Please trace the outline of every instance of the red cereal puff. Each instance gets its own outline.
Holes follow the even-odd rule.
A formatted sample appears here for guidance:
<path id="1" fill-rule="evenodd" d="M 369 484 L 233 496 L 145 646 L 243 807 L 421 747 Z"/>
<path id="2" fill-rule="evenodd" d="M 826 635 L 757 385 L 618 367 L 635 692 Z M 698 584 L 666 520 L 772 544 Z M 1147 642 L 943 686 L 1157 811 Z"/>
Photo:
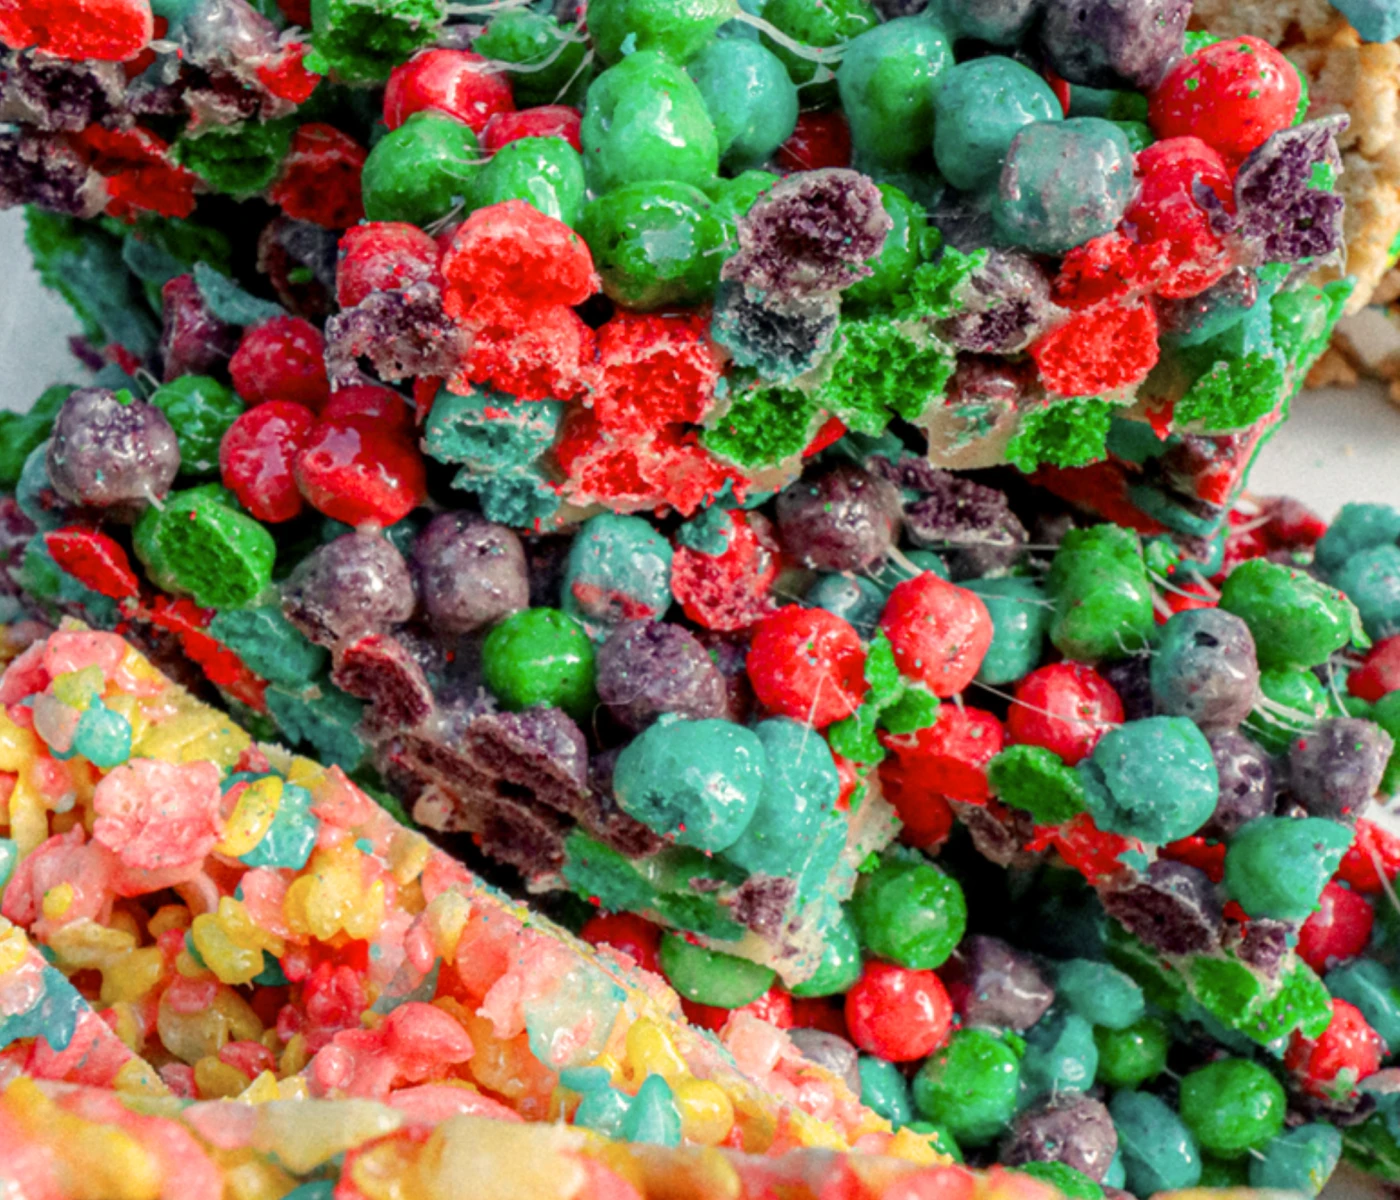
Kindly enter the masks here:
<path id="1" fill-rule="evenodd" d="M 910 734 L 880 736 L 882 743 L 892 754 L 889 776 L 896 782 L 896 789 L 906 798 L 932 794 L 973 803 L 985 802 L 989 794 L 986 768 L 989 761 L 1004 749 L 1005 737 L 1001 721 L 992 713 L 966 706 L 947 704 L 941 706 L 934 724 Z M 882 763 L 882 782 L 887 775 Z"/>
<path id="2" fill-rule="evenodd" d="M 889 757 L 880 764 L 879 771 L 883 797 L 893 805 L 901 822 L 900 839 L 904 844 L 932 853 L 941 847 L 951 834 L 955 821 L 954 811 L 948 798 L 920 787 L 915 777 L 906 775 L 898 758 Z"/>
<path id="3" fill-rule="evenodd" d="M 1344 855 L 1336 873 L 1336 878 L 1358 892 L 1368 895 L 1379 895 L 1384 889 L 1382 874 L 1385 882 L 1393 882 L 1400 873 L 1400 839 L 1372 821 L 1362 818 L 1357 821 L 1354 840 Z"/>
<path id="4" fill-rule="evenodd" d="M 247 404 L 256 405 L 272 401 L 283 401 L 319 410 L 330 394 L 324 362 L 324 340 L 320 331 L 307 320 L 283 315 L 246 329 L 229 363 L 229 370 L 236 392 Z"/>
<path id="5" fill-rule="evenodd" d="M 1284 1058 L 1284 1065 L 1307 1094 L 1325 1100 L 1341 1101 L 1355 1095 L 1357 1083 L 1380 1070 L 1382 1056 L 1387 1052 L 1385 1044 L 1356 1006 L 1335 997 L 1332 1001 L 1332 1020 L 1322 1035 L 1316 1040 L 1307 1039 L 1299 1029 L 1294 1031 Z"/>
<path id="6" fill-rule="evenodd" d="M 1131 387 L 1143 380 L 1159 358 L 1158 327 L 1155 311 L 1148 302 L 1121 307 L 1112 303 L 1103 303 L 1083 310 L 1032 344 L 1029 349 L 1046 390 L 1058 396 L 1100 396 Z"/>
<path id="7" fill-rule="evenodd" d="M 82 526 L 69 526 L 44 535 L 45 544 L 57 565 L 88 588 L 117 601 L 133 599 L 139 594 L 139 580 L 124 549 L 111 538 L 95 529 Z"/>
<path id="8" fill-rule="evenodd" d="M 1369 942 L 1375 918 L 1374 906 L 1365 897 L 1334 881 L 1327 884 L 1321 895 L 1318 909 L 1311 914 L 1300 929 L 1297 949 L 1300 956 L 1319 974 L 1362 953 Z"/>
<path id="9" fill-rule="evenodd" d="M 809 111 L 799 115 L 794 131 L 775 154 L 777 164 L 786 171 L 809 171 L 830 168 L 844 168 L 850 165 L 852 150 L 851 134 L 846 118 L 841 112 L 834 110 L 825 112 Z"/>
<path id="10" fill-rule="evenodd" d="M 729 515 L 734 527 L 724 554 L 713 556 L 678 545 L 672 561 L 672 592 L 688 618 L 707 629 L 730 632 L 748 628 L 773 610 L 771 589 L 779 568 L 778 546 L 769 522 L 759 514 L 734 511 Z"/>
<path id="11" fill-rule="evenodd" d="M 757 626 L 745 665 L 756 697 L 769 710 L 819 729 L 854 714 L 869 688 L 864 676 L 865 652 L 857 632 L 849 623 L 827 610 L 789 605 L 764 618 Z"/>
<path id="12" fill-rule="evenodd" d="M 1297 72 L 1279 52 L 1266 42 L 1249 35 L 1217 41 L 1182 58 L 1149 94 L 1149 123 L 1158 139 L 1197 136 L 1229 159 L 1239 160 L 1293 121 L 1302 90 Z"/>
<path id="13" fill-rule="evenodd" d="M 422 51 L 392 71 L 385 89 L 383 114 L 385 123 L 390 130 L 396 129 L 418 111 L 433 110 L 452 116 L 470 126 L 475 133 L 481 133 L 494 115 L 515 110 L 512 92 L 505 74 L 480 55 L 466 50 L 433 48 Z"/>
<path id="14" fill-rule="evenodd" d="M 914 970 L 879 961 L 868 961 L 860 978 L 846 995 L 845 1016 L 851 1038 L 860 1049 L 890 1062 L 911 1062 L 929 1055 L 946 1041 L 951 1029 L 953 1014 L 952 1004 L 938 976 L 930 970 Z"/>
<path id="15" fill-rule="evenodd" d="M 1400 689 L 1400 635 L 1394 635 L 1376 643 L 1367 653 L 1361 665 L 1347 675 L 1347 687 L 1350 694 L 1374 703 L 1389 693 Z"/>
<path id="16" fill-rule="evenodd" d="M 291 42 L 282 46 L 278 54 L 259 65 L 256 72 L 259 83 L 272 95 L 295 105 L 304 104 L 314 92 L 323 77 L 306 68 L 304 61 L 311 47 L 303 42 Z"/>
<path id="17" fill-rule="evenodd" d="M 1223 880 L 1227 846 L 1223 843 L 1211 842 L 1200 836 L 1191 836 L 1164 845 L 1159 852 L 1159 857 L 1193 866 L 1205 873 L 1212 882 L 1218 884 Z"/>
<path id="18" fill-rule="evenodd" d="M 1124 300 L 1145 286 L 1141 248 L 1121 231 L 1116 230 L 1095 238 L 1069 251 L 1062 260 L 1060 270 L 1052 283 L 1052 295 L 1057 304 L 1075 310 L 1088 308 L 1103 302 Z"/>
<path id="19" fill-rule="evenodd" d="M 554 454 L 566 477 L 561 491 L 569 502 L 582 506 L 603 502 L 616 511 L 663 511 L 669 507 L 687 517 L 730 487 L 737 497 L 744 491 L 742 479 L 701 445 L 695 430 L 679 425 L 667 425 L 634 435 L 601 427 L 592 411 L 580 408 L 569 415 Z"/>
<path id="20" fill-rule="evenodd" d="M 991 643 L 992 623 L 984 602 L 975 594 L 945 581 L 929 571 L 896 585 L 887 601 L 879 623 L 890 642 L 901 674 L 926 686 L 936 695 L 945 698 L 961 691 L 972 681 Z"/>
<path id="21" fill-rule="evenodd" d="M 597 331 L 600 380 L 592 406 L 601 425 L 637 431 L 668 422 L 700 423 L 714 404 L 714 389 L 723 367 L 708 334 L 708 314 L 702 312 L 670 314 L 641 314 L 620 310 Z"/>
<path id="22" fill-rule="evenodd" d="M 441 264 L 448 285 L 444 304 L 449 315 L 463 317 L 479 299 L 509 297 L 525 308 L 580 304 L 601 287 L 588 246 L 571 228 L 521 200 L 509 200 L 474 211 L 456 231 Z"/>
<path id="23" fill-rule="evenodd" d="M 492 154 L 511 142 L 527 138 L 544 137 L 558 137 L 564 139 L 577 151 L 582 153 L 581 134 L 581 114 L 576 108 L 563 105 L 548 105 L 515 111 L 498 113 L 489 120 L 482 134 L 482 148 Z"/>
<path id="24" fill-rule="evenodd" d="M 13 49 L 37 48 L 58 57 L 76 60 L 127 61 L 140 55 L 154 36 L 154 18 L 149 0 L 9 0 L 0 10 L 0 41 Z"/>
<path id="25" fill-rule="evenodd" d="M 650 971 L 659 972 L 659 951 L 661 932 L 659 927 L 636 914 L 621 912 L 594 916 L 584 924 L 578 935 L 592 945 L 607 945 L 628 955 L 641 966 Z"/>
<path id="26" fill-rule="evenodd" d="M 1038 668 L 1023 678 L 1016 686 L 1015 699 L 1006 718 L 1010 742 L 1040 746 L 1051 750 L 1072 766 L 1089 755 L 1108 728 L 1123 722 L 1124 712 L 1120 697 L 1110 684 L 1090 666 L 1068 661 Z"/>
<path id="27" fill-rule="evenodd" d="M 194 173 L 175 163 L 169 156 L 169 145 L 162 138 L 139 126 L 123 130 L 91 125 L 68 139 L 84 161 L 105 178 L 109 199 L 106 210 L 108 215 L 121 219 L 131 219 L 140 211 L 150 211 L 166 217 L 186 217 L 193 211 L 196 201 L 195 190 L 200 181 Z"/>
<path id="28" fill-rule="evenodd" d="M 332 229 L 343 229 L 353 225 L 364 217 L 359 178 L 368 153 L 356 141 L 331 125 L 317 122 L 302 125 L 296 131 L 278 178 L 269 189 L 268 198 L 290 217 Z"/>
<path id="29" fill-rule="evenodd" d="M 571 399 L 590 391 L 596 377 L 596 334 L 571 308 L 561 305 L 529 309 L 507 294 L 481 299 L 457 319 L 470 335 L 468 357 L 447 384 L 452 390 L 467 391 L 472 384 L 485 384 L 522 400 Z"/>
<path id="30" fill-rule="evenodd" d="M 1123 219 L 1140 243 L 1161 247 L 1163 254 L 1162 269 L 1155 288 L 1158 294 L 1172 299 L 1195 296 L 1221 278 L 1233 265 L 1225 245 L 1211 228 L 1209 216 L 1196 197 L 1196 187 L 1206 188 L 1216 196 L 1225 210 L 1233 212 L 1234 202 L 1229 170 L 1220 155 L 1197 137 L 1177 137 L 1154 143 L 1136 156 L 1141 179 L 1138 193 Z"/>
<path id="31" fill-rule="evenodd" d="M 261 521 L 276 523 L 292 519 L 302 511 L 303 501 L 295 476 L 295 465 L 317 423 L 317 416 L 307 407 L 284 401 L 271 401 L 248 410 L 239 416 L 225 433 L 220 446 L 220 468 L 223 485 L 230 489 L 251 515 Z"/>
<path id="32" fill-rule="evenodd" d="M 351 416 L 332 421 L 322 421 L 314 428 L 295 464 L 295 477 L 303 498 L 324 515 L 353 526 L 366 524 L 393 525 L 426 499 L 426 478 L 423 458 L 411 440 L 386 431 L 380 422 L 363 416 Z"/>
<path id="33" fill-rule="evenodd" d="M 357 305 L 372 292 L 401 289 L 418 282 L 429 282 L 442 286 L 438 266 L 441 255 L 437 244 L 431 236 L 414 225 L 401 222 L 369 222 L 346 230 L 339 243 L 340 258 L 336 275 L 337 302 L 345 309 Z"/>
<path id="34" fill-rule="evenodd" d="M 364 418 L 372 421 L 377 427 L 394 434 L 411 437 L 415 429 L 415 409 L 408 404 L 400 394 L 387 387 L 371 384 L 361 384 L 340 388 L 334 392 L 322 410 L 322 419 L 332 421 L 348 418 Z"/>
<path id="35" fill-rule="evenodd" d="M 1141 840 L 1099 830 L 1088 813 L 1081 813 L 1059 826 L 1037 828 L 1035 839 L 1026 845 L 1027 850 L 1039 852 L 1049 848 L 1056 850 L 1067 866 L 1077 871 L 1091 884 L 1105 883 L 1129 869 L 1128 858 L 1140 861 L 1146 850 Z"/>

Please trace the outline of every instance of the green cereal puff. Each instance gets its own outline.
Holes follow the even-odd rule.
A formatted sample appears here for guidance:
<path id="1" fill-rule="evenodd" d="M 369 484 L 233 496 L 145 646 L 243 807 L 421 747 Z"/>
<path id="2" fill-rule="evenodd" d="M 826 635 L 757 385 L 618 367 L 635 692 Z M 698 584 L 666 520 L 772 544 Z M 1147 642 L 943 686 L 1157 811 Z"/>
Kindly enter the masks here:
<path id="1" fill-rule="evenodd" d="M 351 772 L 362 766 L 368 755 L 368 747 L 356 732 L 364 706 L 323 679 L 310 688 L 299 692 L 270 686 L 265 693 L 268 709 L 287 740 L 292 743 L 306 743 L 322 761 Z"/>
<path id="2" fill-rule="evenodd" d="M 677 934 L 665 934 L 662 939 L 659 955 L 660 966 L 668 981 L 679 994 L 692 1002 L 728 1009 L 740 1008 L 763 995 L 773 984 L 775 977 L 773 970 L 747 960 L 692 944 Z"/>
<path id="3" fill-rule="evenodd" d="M 942 398 L 957 362 L 953 349 L 931 334 L 923 323 L 868 317 L 844 321 L 838 329 L 829 377 L 816 392 L 818 402 L 841 418 L 850 430 L 877 436 L 895 415 L 916 422 Z"/>
<path id="4" fill-rule="evenodd" d="M 1284 753 L 1293 737 L 1306 731 L 1328 714 L 1331 699 L 1327 689 L 1310 670 L 1299 668 L 1271 668 L 1261 671 L 1259 685 L 1260 698 L 1254 709 L 1241 726 L 1242 731 L 1272 755 Z"/>
<path id="5" fill-rule="evenodd" d="M 512 614 L 492 629 L 481 650 L 484 683 L 506 708 L 517 710 L 541 704 L 563 708 L 577 719 L 584 719 L 595 705 L 595 658 L 592 644 L 580 623 L 561 611 L 541 606 Z"/>
<path id="6" fill-rule="evenodd" d="M 1260 558 L 1248 560 L 1233 569 L 1222 587 L 1219 607 L 1244 619 L 1254 638 L 1261 669 L 1296 667 L 1309 668 L 1319 665 L 1361 634 L 1359 613 L 1346 596 L 1301 571 Z"/>
<path id="7" fill-rule="evenodd" d="M 878 14 L 868 0 L 827 0 L 819 4 L 806 0 L 768 0 L 763 9 L 763 18 L 788 37 L 803 46 L 819 48 L 839 46 L 880 24 Z M 782 60 L 792 80 L 802 89 L 804 105 L 813 106 L 825 104 L 836 97 L 836 84 L 817 79 L 818 63 L 796 53 L 764 32 L 760 41 Z"/>
<path id="8" fill-rule="evenodd" d="M 1076 771 L 1064 763 L 1053 751 L 1034 745 L 1014 745 L 992 758 L 987 768 L 988 781 L 993 792 L 1003 803 L 1030 813 L 1039 825 L 1055 825 L 1071 819 L 1086 808 L 1084 788 Z"/>
<path id="9" fill-rule="evenodd" d="M 1006 450 L 1007 460 L 1021 471 L 1029 473 L 1042 465 L 1061 467 L 1083 466 L 1107 457 L 1107 441 L 1114 414 L 1120 406 L 1093 397 L 1049 402 L 1022 412 L 1019 425 Z"/>
<path id="10" fill-rule="evenodd" d="M 587 44 L 577 30 L 565 30 L 553 17 L 523 8 L 503 10 L 492 16 L 483 33 L 473 40 L 473 52 L 500 63 L 521 66 L 520 70 L 506 70 L 518 108 L 557 104 L 581 106 L 592 74 L 586 67 Z"/>
<path id="11" fill-rule="evenodd" d="M 780 464 L 799 455 L 811 441 L 825 418 L 823 411 L 806 393 L 796 389 L 760 387 L 738 391 L 729 407 L 702 436 L 702 443 L 714 454 L 742 466 L 752 468 Z"/>
<path id="12" fill-rule="evenodd" d="M 216 473 L 219 469 L 219 447 L 224 434 L 244 409 L 243 403 L 230 389 L 209 376 L 186 375 L 162 386 L 151 395 L 149 402 L 164 413 L 175 432 L 180 452 L 180 473 L 186 476 L 200 476 Z"/>
<path id="13" fill-rule="evenodd" d="M 471 202 L 484 159 L 475 134 L 467 124 L 430 109 L 412 114 L 400 127 L 386 134 L 374 145 L 365 163 L 361 176 L 365 213 L 370 221 L 401 221 L 423 226 L 447 216 L 457 205 Z"/>
<path id="14" fill-rule="evenodd" d="M 1247 1060 L 1232 1058 L 1218 1061 L 1192 1071 L 1182 1080 L 1179 1105 L 1181 1118 L 1204 1150 L 1223 1158 L 1242 1157 L 1259 1148 L 1282 1132 L 1287 1104 L 1284 1090 L 1263 1065 Z"/>
<path id="15" fill-rule="evenodd" d="M 245 609 L 226 609 L 217 613 L 209 625 L 208 633 L 235 653 L 256 673 L 271 682 L 292 687 L 304 686 L 321 673 L 328 661 L 327 651 L 306 639 L 283 615 L 279 604 Z"/>
<path id="16" fill-rule="evenodd" d="M 290 148 L 294 122 L 290 117 L 266 122 L 249 122 L 237 127 L 202 126 L 198 136 L 182 136 L 174 143 L 173 154 L 177 161 L 200 177 L 214 191 L 228 194 L 236 198 L 246 198 L 262 191 L 273 181 Z"/>
<path id="17" fill-rule="evenodd" d="M 739 0 L 591 0 L 588 12 L 588 31 L 598 55 L 604 63 L 611 64 L 636 51 L 657 51 L 673 62 L 685 62 L 708 44 L 721 25 L 740 14 Z"/>
<path id="18" fill-rule="evenodd" d="M 433 42 L 438 28 L 448 16 L 445 0 L 312 0 L 311 9 L 314 54 L 307 59 L 310 70 L 332 71 L 344 83 L 370 83 L 386 81 L 393 67 L 411 58 L 414 51 Z"/>
<path id="19" fill-rule="evenodd" d="M 1252 424 L 1273 411 L 1285 397 L 1283 368 L 1275 356 L 1251 354 L 1239 359 L 1218 362 L 1195 380 L 1173 408 L 1174 427 L 1198 426 L 1203 433 L 1215 433 L 1241 429 Z"/>
<path id="20" fill-rule="evenodd" d="M 1102 1200 L 1104 1189 L 1088 1176 L 1062 1162 L 1030 1162 L 1014 1168 L 1017 1172 L 1049 1184 L 1064 1196 L 1076 1200 Z"/>
<path id="21" fill-rule="evenodd" d="M 1052 642 L 1067 658 L 1090 662 L 1127 656 L 1144 647 L 1155 631 L 1152 588 L 1137 533 L 1112 525 L 1100 525 L 1068 532 L 1054 556 L 1047 583 L 1056 605 L 1049 635 Z"/>
<path id="22" fill-rule="evenodd" d="M 982 1146 L 996 1139 L 1004 1130 L 1016 1112 L 1020 1080 L 1020 1056 L 1010 1040 L 989 1029 L 973 1027 L 955 1030 L 946 1045 L 926 1060 L 913 1080 L 913 1099 L 920 1113 L 933 1122 L 944 1126 L 961 1145 Z"/>
<path id="23" fill-rule="evenodd" d="M 617 303 L 642 311 L 673 304 L 694 304 L 711 298 L 719 281 L 726 232 L 707 195 L 691 183 L 668 180 L 647 180 L 619 186 L 592 200 L 584 210 L 578 229 L 591 249 L 606 294 Z"/>
<path id="24" fill-rule="evenodd" d="M 719 149 L 715 130 L 700 91 L 680 66 L 653 50 L 638 50 L 599 75 L 590 86 L 580 134 L 589 188 L 598 196 L 630 184 L 668 182 L 700 188 L 707 187 L 718 173 Z"/>
<path id="25" fill-rule="evenodd" d="M 272 535 L 260 523 L 225 502 L 218 487 L 204 487 L 171 493 L 159 508 L 152 506 L 138 519 L 133 538 L 137 555 L 160 580 L 204 607 L 239 608 L 254 602 L 271 581 L 276 545 Z"/>
<path id="26" fill-rule="evenodd" d="M 584 207 L 586 187 L 581 155 L 564 139 L 556 137 L 529 137 L 515 140 L 497 150 L 479 173 L 474 182 L 472 201 L 474 207 L 485 207 L 513 199 L 524 200 L 543 213 L 572 227 L 577 227 Z"/>

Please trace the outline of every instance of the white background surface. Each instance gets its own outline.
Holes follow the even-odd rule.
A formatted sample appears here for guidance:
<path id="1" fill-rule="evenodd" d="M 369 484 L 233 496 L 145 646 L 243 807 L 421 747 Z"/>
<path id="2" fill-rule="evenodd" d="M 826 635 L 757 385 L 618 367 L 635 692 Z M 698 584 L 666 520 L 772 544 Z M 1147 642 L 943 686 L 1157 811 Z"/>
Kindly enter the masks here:
<path id="1" fill-rule="evenodd" d="M 1292 419 L 1263 450 L 1250 481 L 1255 494 L 1289 494 L 1301 499 L 1329 519 L 1348 499 L 1400 504 L 1400 407 L 1388 402 L 1380 385 L 1365 383 L 1353 389 L 1327 389 L 1305 394 L 1294 404 Z M 28 264 L 19 212 L 0 213 L 0 380 L 0 408 L 24 409 L 49 383 L 82 381 L 81 371 L 67 352 L 66 338 L 77 329 L 71 314 L 61 300 L 41 288 Z"/>

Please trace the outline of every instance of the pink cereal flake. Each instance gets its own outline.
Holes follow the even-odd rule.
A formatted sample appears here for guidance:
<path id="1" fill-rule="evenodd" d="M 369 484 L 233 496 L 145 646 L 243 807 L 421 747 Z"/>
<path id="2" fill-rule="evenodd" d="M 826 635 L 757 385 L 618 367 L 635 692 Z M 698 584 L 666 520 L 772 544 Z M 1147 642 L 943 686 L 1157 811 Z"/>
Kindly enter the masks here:
<path id="1" fill-rule="evenodd" d="M 465 1087 L 436 1083 L 402 1089 L 391 1094 L 386 1100 L 390 1106 L 404 1113 L 409 1121 L 436 1125 L 453 1116 L 464 1115 L 516 1122 L 524 1122 L 522 1117 L 502 1103 Z"/>
<path id="2" fill-rule="evenodd" d="M 112 1087 L 118 1070 L 133 1057 L 132 1052 L 107 1026 L 95 1012 L 88 1010 L 78 1015 L 73 1035 L 65 1049 L 56 1050 L 42 1037 L 36 1039 L 25 1071 L 34 1078 L 56 1080 L 98 1087 Z"/>
<path id="3" fill-rule="evenodd" d="M 93 831 L 94 839 L 116 852 L 124 866 L 141 870 L 188 869 L 191 878 L 221 836 L 219 770 L 213 763 L 204 761 L 181 764 L 139 758 L 112 771 L 98 783 L 92 802 L 97 816 Z"/>
<path id="4" fill-rule="evenodd" d="M 44 645 L 44 667 L 54 677 L 91 666 L 99 666 L 109 682 L 125 658 L 126 644 L 118 634 L 96 631 L 62 630 L 51 635 Z"/>
<path id="5" fill-rule="evenodd" d="M 48 642 L 41 641 L 35 643 L 13 660 L 0 678 L 0 704 L 13 705 L 30 695 L 45 691 L 50 683 L 50 674 L 45 664 L 45 652 Z"/>
<path id="6" fill-rule="evenodd" d="M 311 812 L 324 823 L 346 830 L 355 829 L 371 821 L 378 813 L 378 808 L 366 794 L 348 780 L 340 768 L 332 766 L 314 790 Z"/>
<path id="7" fill-rule="evenodd" d="M 284 939 L 292 939 L 293 935 L 285 920 L 283 904 L 289 884 L 277 871 L 267 868 L 256 868 L 246 872 L 239 881 L 245 910 L 258 927 Z"/>
<path id="8" fill-rule="evenodd" d="M 369 1030 L 348 1030 L 340 1033 L 314 1057 L 308 1068 L 313 1092 L 322 1095 L 333 1092 L 364 1098 L 384 1098 L 396 1082 L 418 1083 L 442 1072 L 444 1068 L 466 1061 L 473 1054 L 472 1042 L 460 1024 L 448 1014 L 429 1004 L 411 1001 L 395 1009 L 379 1027 Z"/>
<path id="9" fill-rule="evenodd" d="M 514 1037 L 526 1029 L 525 1007 L 532 1001 L 552 993 L 574 967 L 573 954 L 566 948 L 530 931 L 522 931 L 520 945 L 513 956 L 511 968 L 494 983 L 484 997 L 477 1015 L 491 1021 L 495 1035 L 502 1040 Z"/>
<path id="10" fill-rule="evenodd" d="M 84 829 L 79 824 L 66 833 L 50 837 L 19 863 L 5 891 L 0 913 L 42 941 L 63 926 L 78 920 L 91 919 L 105 924 L 110 916 L 113 860 L 108 848 L 86 840 Z M 71 889 L 71 898 L 64 912 L 54 917 L 41 916 L 44 897 L 50 890 L 64 885 Z"/>

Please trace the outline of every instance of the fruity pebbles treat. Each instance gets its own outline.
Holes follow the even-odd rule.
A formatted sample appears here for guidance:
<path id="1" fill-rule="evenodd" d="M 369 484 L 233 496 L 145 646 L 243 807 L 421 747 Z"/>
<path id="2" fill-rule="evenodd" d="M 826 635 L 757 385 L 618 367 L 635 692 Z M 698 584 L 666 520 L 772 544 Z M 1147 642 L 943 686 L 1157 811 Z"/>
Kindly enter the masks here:
<path id="1" fill-rule="evenodd" d="M 293 1197 L 298 1200 L 410 1196 L 446 1200 L 462 1196 L 464 1181 L 482 1200 L 664 1200 L 674 1196 L 759 1200 L 778 1194 L 791 1197 L 857 1195 L 875 1200 L 918 1200 L 933 1196 L 973 1200 L 1054 1200 L 1059 1195 L 1048 1182 L 998 1168 L 982 1174 L 954 1165 L 919 1166 L 893 1158 L 809 1149 L 763 1159 L 731 1148 L 674 1148 L 653 1142 L 617 1143 L 562 1125 L 505 1123 L 468 1115 L 437 1118 L 423 1110 L 373 1101 L 273 1100 L 250 1106 L 223 1099 L 185 1105 L 119 1096 L 93 1089 L 46 1086 L 21 1078 L 0 1092 L 0 1135 L 11 1150 L 7 1177 L 22 1194 L 75 1200 L 99 1194 L 124 1200 L 158 1200 L 164 1196 Z"/>
<path id="2" fill-rule="evenodd" d="M 788 1035 L 755 1015 L 731 1023 L 722 1042 L 680 1023 L 677 995 L 628 956 L 589 947 L 509 901 L 392 817 L 341 773 L 263 744 L 171 683 L 116 634 L 69 625 L 28 647 L 0 677 L 0 747 L 9 794 L 0 947 L 0 1075 L 183 1100 L 338 1098 L 388 1105 L 377 1118 L 348 1103 L 335 1127 L 348 1138 L 419 1126 L 461 1115 L 511 1122 L 564 1120 L 605 1135 L 663 1145 L 723 1145 L 767 1155 L 807 1145 L 893 1152 L 929 1161 L 928 1144 L 859 1106 L 843 1078 L 803 1059 Z M 99 1096 L 75 1103 L 74 1116 L 112 1122 L 121 1102 Z M 193 1127 L 209 1140 L 238 1134 L 226 1118 Z M 308 1115 L 302 1135 L 314 1144 L 318 1127 Z M 68 1091 L 52 1091 L 62 1111 Z"/>
<path id="3" fill-rule="evenodd" d="M 492 520 L 518 527 L 571 521 L 592 508 L 693 514 L 718 497 L 744 501 L 792 481 L 806 457 L 848 432 L 875 438 L 892 428 L 937 465 L 1071 468 L 1106 460 L 1111 478 L 1079 487 L 1085 502 L 1192 535 L 1219 508 L 1324 344 L 1351 283 L 1309 281 L 1342 250 L 1341 114 L 1306 121 L 1306 89 L 1296 67 L 1260 37 L 1189 33 L 1187 0 L 1105 4 L 944 1 L 907 16 L 905 4 L 716 1 L 678 11 L 661 0 L 601 0 L 581 19 L 571 6 L 491 4 L 459 13 L 433 0 L 251 4 L 245 0 L 113 0 L 94 23 L 80 4 L 21 7 L 0 31 L 11 51 L 0 98 L 0 202 L 30 205 L 30 242 L 41 272 L 84 318 L 83 352 L 115 385 L 145 369 L 168 384 L 188 374 L 231 380 L 236 396 L 196 405 L 210 440 L 246 405 L 293 404 L 242 423 L 232 487 L 260 520 L 288 520 L 304 503 L 347 523 L 394 523 L 422 501 L 424 470 L 447 467 Z M 418 425 L 361 450 L 356 425 L 376 419 L 374 406 L 321 409 L 328 389 L 353 392 L 376 381 L 412 390 Z M 1161 467 L 1144 448 L 1213 460 L 1226 484 Z M 278 464 L 257 487 L 246 474 L 269 457 Z"/>

